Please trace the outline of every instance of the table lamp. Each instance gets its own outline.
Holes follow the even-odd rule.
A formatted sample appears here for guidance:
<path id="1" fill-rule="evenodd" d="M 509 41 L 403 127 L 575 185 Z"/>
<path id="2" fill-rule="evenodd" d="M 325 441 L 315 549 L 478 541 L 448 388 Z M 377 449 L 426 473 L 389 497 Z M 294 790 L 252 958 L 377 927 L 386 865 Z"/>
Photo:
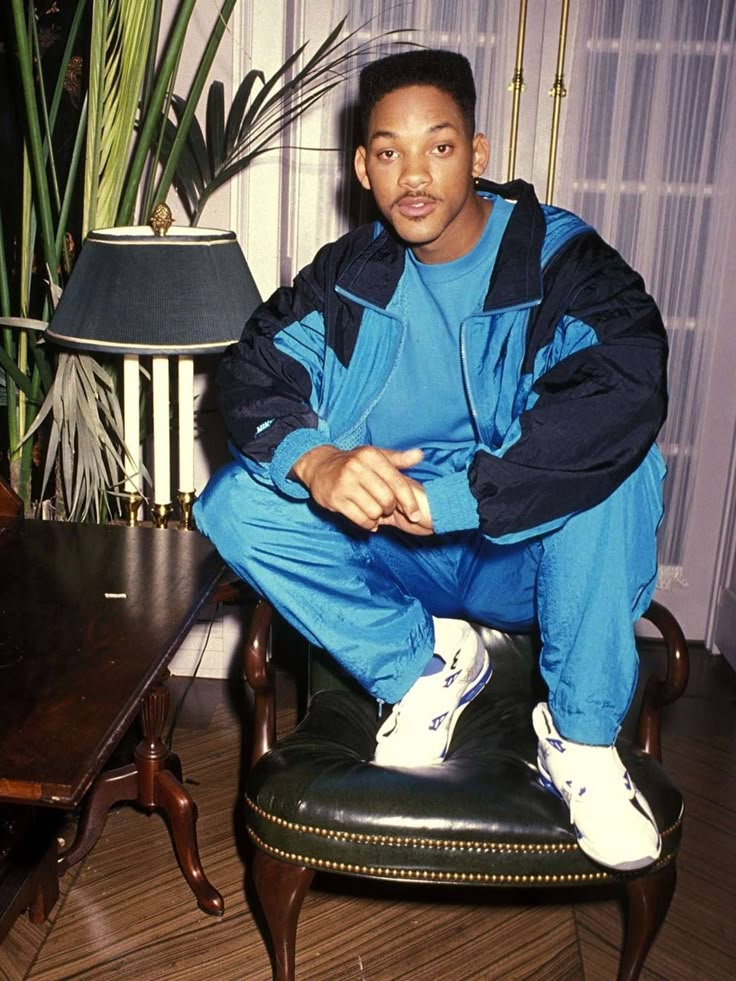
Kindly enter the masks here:
<path id="1" fill-rule="evenodd" d="M 141 498 L 139 391 L 139 355 L 152 355 L 153 407 L 153 524 L 166 527 L 172 510 L 170 482 L 169 357 L 178 356 L 179 499 L 181 527 L 190 527 L 191 506 L 194 499 L 194 418 L 193 355 L 217 353 L 240 338 L 244 324 L 261 299 L 234 232 L 190 227 L 168 231 L 171 219 L 167 206 L 157 206 L 150 225 L 101 229 L 89 233 L 45 336 L 71 349 L 123 355 L 123 412 L 126 449 L 125 484 L 129 523 L 134 525 Z"/>

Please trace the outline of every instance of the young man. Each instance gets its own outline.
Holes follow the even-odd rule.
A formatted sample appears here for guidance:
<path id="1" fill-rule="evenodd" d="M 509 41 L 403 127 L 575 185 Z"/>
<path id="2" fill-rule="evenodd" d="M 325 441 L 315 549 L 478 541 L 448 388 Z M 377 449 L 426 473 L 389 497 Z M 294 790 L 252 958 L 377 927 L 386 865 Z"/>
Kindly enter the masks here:
<path id="1" fill-rule="evenodd" d="M 195 508 L 197 524 L 231 565 L 312 642 L 325 648 L 380 701 L 395 705 L 378 730 L 375 763 L 386 766 L 423 766 L 444 760 L 458 716 L 491 678 L 492 665 L 470 620 L 512 630 L 538 624 L 543 638 L 541 668 L 550 696 L 534 710 L 540 778 L 568 801 L 581 846 L 595 861 L 624 870 L 654 862 L 661 846 L 651 810 L 630 780 L 613 745 L 635 688 L 638 667 L 632 624 L 648 605 L 656 581 L 655 534 L 661 515 L 662 461 L 653 443 L 666 413 L 666 338 L 659 314 L 638 276 L 580 218 L 538 203 L 532 187 L 519 180 L 505 187 L 479 181 L 490 153 L 486 139 L 474 129 L 475 90 L 469 63 L 457 53 L 425 50 L 391 56 L 364 68 L 359 88 L 365 140 L 354 155 L 357 178 L 373 194 L 383 219 L 325 247 L 295 281 L 258 309 L 218 370 L 219 401 L 232 438 L 235 461 L 214 476 Z"/>

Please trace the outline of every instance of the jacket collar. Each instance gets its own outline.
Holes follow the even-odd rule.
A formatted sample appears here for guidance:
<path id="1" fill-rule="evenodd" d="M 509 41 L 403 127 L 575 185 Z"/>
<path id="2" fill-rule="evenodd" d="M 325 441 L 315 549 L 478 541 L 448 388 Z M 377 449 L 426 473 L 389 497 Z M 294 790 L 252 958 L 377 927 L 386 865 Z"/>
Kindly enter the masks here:
<path id="1" fill-rule="evenodd" d="M 501 243 L 484 304 L 485 311 L 533 304 L 539 301 L 542 295 L 541 251 L 545 233 L 545 219 L 532 185 L 522 180 L 499 184 L 480 179 L 477 185 L 477 190 L 493 193 L 516 202 Z M 389 227 L 378 222 L 376 236 L 364 250 L 353 260 L 339 277 L 336 285 L 340 290 L 370 305 L 385 309 L 393 296 L 404 268 L 406 248 Z"/>

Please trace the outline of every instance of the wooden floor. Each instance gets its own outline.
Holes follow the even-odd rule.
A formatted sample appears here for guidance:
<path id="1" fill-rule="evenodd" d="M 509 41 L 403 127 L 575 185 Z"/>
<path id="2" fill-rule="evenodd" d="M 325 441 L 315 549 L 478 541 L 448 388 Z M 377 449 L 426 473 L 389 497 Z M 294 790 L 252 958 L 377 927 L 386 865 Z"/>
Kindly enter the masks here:
<path id="1" fill-rule="evenodd" d="M 113 812 L 97 847 L 61 881 L 62 894 L 49 923 L 34 927 L 25 917 L 18 920 L 0 950 L 0 976 L 3 980 L 64 981 L 71 979 L 191 979 L 195 981 L 268 981 L 272 975 L 265 949 L 245 897 L 245 846 L 240 834 L 239 786 L 242 754 L 242 696 L 237 683 L 199 680 L 188 691 L 174 736 L 174 746 L 183 760 L 185 778 L 199 805 L 199 841 L 203 864 L 212 883 L 225 895 L 225 917 L 216 920 L 200 913 L 178 869 L 163 820 L 123 806 Z M 387 887 L 328 877 L 309 893 L 300 922 L 297 968 L 300 981 L 456 981 L 534 979 L 540 981 L 606 981 L 615 977 L 622 927 L 617 901 L 605 898 L 571 905 L 568 896 L 547 896 L 549 903 L 520 892 L 512 906 L 485 892 Z M 736 976 L 736 676 L 723 660 L 696 650 L 689 692 L 665 719 L 665 762 L 686 795 L 686 825 L 680 854 L 678 886 L 669 916 L 647 961 L 643 978 L 665 981 L 729 981 Z M 289 726 L 295 716 L 293 694 L 280 709 L 280 722 Z M 184 692 L 184 679 L 174 679 L 176 698 Z"/>

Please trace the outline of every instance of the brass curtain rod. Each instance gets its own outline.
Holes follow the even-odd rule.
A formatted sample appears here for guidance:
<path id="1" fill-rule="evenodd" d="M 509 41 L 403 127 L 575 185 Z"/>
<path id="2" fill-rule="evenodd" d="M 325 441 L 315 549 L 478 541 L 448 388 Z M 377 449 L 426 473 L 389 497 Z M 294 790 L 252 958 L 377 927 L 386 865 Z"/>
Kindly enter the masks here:
<path id="1" fill-rule="evenodd" d="M 559 41 L 558 47 L 556 73 L 553 86 L 549 93 L 553 98 L 553 109 L 545 202 L 551 205 L 553 196 L 557 157 L 561 106 L 561 100 L 568 94 L 564 82 L 564 67 L 569 15 L 569 0 L 562 0 Z"/>
<path id="2" fill-rule="evenodd" d="M 514 180 L 515 173 L 518 138 L 520 99 L 525 87 L 523 77 L 524 46 L 526 30 L 527 6 L 528 0 L 520 0 L 515 67 L 513 77 L 508 89 L 513 93 L 511 127 L 509 145 L 507 173 L 506 181 Z"/>

